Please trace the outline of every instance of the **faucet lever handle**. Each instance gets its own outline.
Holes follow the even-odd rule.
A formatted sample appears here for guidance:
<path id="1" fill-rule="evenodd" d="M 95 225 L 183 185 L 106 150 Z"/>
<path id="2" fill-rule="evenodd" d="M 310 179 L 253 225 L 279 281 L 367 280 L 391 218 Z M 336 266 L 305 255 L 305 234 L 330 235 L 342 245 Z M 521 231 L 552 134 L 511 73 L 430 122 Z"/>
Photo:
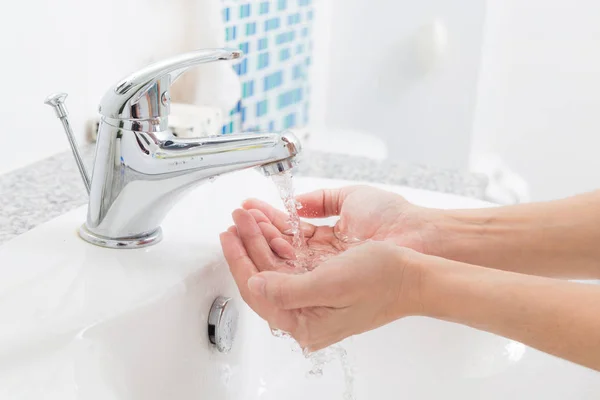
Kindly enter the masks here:
<path id="1" fill-rule="evenodd" d="M 54 108 L 57 116 L 61 121 L 69 142 L 74 157 L 87 192 L 89 195 L 91 186 L 91 181 L 86 169 L 75 138 L 68 119 L 68 112 L 65 105 L 65 101 L 67 97 L 67 93 L 54 93 L 47 97 L 44 103 Z"/>
<path id="2" fill-rule="evenodd" d="M 181 54 L 150 65 L 124 78 L 105 94 L 101 101 L 99 111 L 103 116 L 114 119 L 130 119 L 141 120 L 168 117 L 170 97 L 168 91 L 172 83 L 182 74 L 192 67 L 209 62 L 232 60 L 241 58 L 243 54 L 240 50 L 227 48 L 220 49 L 204 49 Z"/>

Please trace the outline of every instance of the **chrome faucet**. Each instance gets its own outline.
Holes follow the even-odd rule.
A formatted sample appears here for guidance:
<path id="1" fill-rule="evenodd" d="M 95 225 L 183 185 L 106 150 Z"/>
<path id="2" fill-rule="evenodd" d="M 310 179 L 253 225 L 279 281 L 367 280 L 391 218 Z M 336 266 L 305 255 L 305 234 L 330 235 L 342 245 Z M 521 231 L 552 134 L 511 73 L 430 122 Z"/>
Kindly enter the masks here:
<path id="1" fill-rule="evenodd" d="M 162 237 L 160 223 L 176 202 L 190 189 L 212 177 L 246 168 L 259 167 L 266 176 L 281 172 L 294 167 L 295 157 L 301 150 L 300 141 L 291 133 L 242 133 L 189 139 L 177 138 L 168 129 L 170 99 L 169 90 L 172 83 L 189 68 L 203 63 L 241 58 L 242 53 L 234 49 L 206 49 L 183 54 L 148 66 L 132 74 L 115 85 L 102 98 L 99 109 L 101 119 L 98 131 L 92 179 L 88 179 L 71 132 L 64 103 L 65 94 L 50 95 L 45 102 L 54 107 L 65 128 L 84 181 L 89 187 L 89 201 L 87 219 L 80 229 L 80 236 L 85 240 L 96 245 L 112 248 L 139 248 L 158 243 Z"/>

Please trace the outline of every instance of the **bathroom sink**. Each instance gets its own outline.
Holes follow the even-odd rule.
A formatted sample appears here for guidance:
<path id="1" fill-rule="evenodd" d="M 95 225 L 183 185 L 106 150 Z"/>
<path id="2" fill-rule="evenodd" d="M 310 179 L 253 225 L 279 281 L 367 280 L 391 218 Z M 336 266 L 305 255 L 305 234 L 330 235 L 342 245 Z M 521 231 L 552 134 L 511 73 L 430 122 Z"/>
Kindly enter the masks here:
<path id="1" fill-rule="evenodd" d="M 242 302 L 221 254 L 217 235 L 231 224 L 230 212 L 248 197 L 258 197 L 282 206 L 275 185 L 252 170 L 224 176 L 191 192 L 176 205 L 163 223 L 164 241 L 152 247 L 133 250 L 114 250 L 92 246 L 79 238 L 76 232 L 87 214 L 84 206 L 40 226 L 0 247 L 0 399 L 156 400 L 173 399 L 245 400 L 300 399 L 328 400 L 344 398 L 344 374 L 338 359 L 325 365 L 323 377 L 306 377 L 311 363 L 291 348 L 290 341 L 272 336 L 267 325 Z M 409 318 L 342 342 L 353 370 L 356 399 L 428 399 L 449 398 L 472 399 L 587 399 L 595 398 L 600 391 L 600 376 L 592 371 L 542 353 L 511 340 L 449 323 L 423 318 Z M 219 353 L 207 338 L 208 311 L 217 296 L 231 297 L 240 314 L 237 334 L 230 353 Z M 441 208 L 489 207 L 493 205 L 470 199 L 400 187 L 376 185 L 402 194 L 414 203 Z M 295 178 L 297 192 L 356 183 L 335 180 Z"/>

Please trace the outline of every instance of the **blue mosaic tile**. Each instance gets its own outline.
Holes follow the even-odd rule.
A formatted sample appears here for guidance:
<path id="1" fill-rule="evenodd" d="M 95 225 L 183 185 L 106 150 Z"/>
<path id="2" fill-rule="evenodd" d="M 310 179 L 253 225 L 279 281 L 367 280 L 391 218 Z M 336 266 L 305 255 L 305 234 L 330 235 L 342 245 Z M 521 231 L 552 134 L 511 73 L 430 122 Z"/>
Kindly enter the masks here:
<path id="1" fill-rule="evenodd" d="M 245 57 L 234 65 L 234 70 L 240 77 L 242 88 L 242 99 L 231 113 L 222 130 L 224 134 L 242 131 L 267 130 L 281 130 L 308 123 L 309 93 L 308 67 L 309 67 L 312 47 L 310 35 L 314 10 L 311 0 L 222 0 L 226 45 L 230 47 L 238 47 L 245 53 Z"/>
<path id="2" fill-rule="evenodd" d="M 270 2 L 268 1 L 262 1 L 260 5 L 260 12 L 259 10 L 260 15 L 264 15 L 269 13 L 270 7 Z"/>

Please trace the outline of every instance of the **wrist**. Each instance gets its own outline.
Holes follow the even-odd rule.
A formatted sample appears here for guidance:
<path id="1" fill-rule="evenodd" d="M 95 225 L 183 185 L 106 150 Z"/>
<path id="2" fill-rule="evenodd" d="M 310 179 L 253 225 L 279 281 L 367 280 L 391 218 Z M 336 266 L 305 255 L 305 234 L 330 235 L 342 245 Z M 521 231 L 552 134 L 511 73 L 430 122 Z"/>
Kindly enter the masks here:
<path id="1" fill-rule="evenodd" d="M 486 232 L 486 228 L 491 221 L 491 217 L 479 210 L 446 210 L 417 207 L 414 211 L 403 216 L 397 223 L 398 227 L 397 233 L 399 238 L 396 244 L 413 249 L 425 254 L 435 256 L 452 259 L 458 254 L 463 252 L 467 249 L 472 248 L 471 243 L 483 237 Z"/>
<path id="2" fill-rule="evenodd" d="M 427 254 L 452 260 L 476 264 L 480 261 L 479 253 L 485 253 L 484 245 L 494 241 L 494 231 L 497 226 L 499 232 L 509 232 L 509 226 L 500 227 L 501 223 L 492 210 L 437 210 L 436 216 L 432 223 L 436 230 L 437 244 L 432 252 Z"/>
<path id="3" fill-rule="evenodd" d="M 418 272 L 419 279 L 416 288 L 418 294 L 419 312 L 414 315 L 432 318 L 441 319 L 452 320 L 452 310 L 454 302 L 460 302 L 460 299 L 469 291 L 469 287 L 471 280 L 471 274 L 483 268 L 438 257 L 419 254 L 413 258 L 413 269 Z"/>
<path id="4" fill-rule="evenodd" d="M 397 303 L 395 307 L 395 318 L 400 318 L 408 316 L 426 316 L 425 291 L 426 280 L 430 278 L 427 263 L 424 259 L 431 258 L 436 258 L 407 248 L 397 246 L 394 252 L 393 261 L 396 266 L 396 272 L 398 279 L 398 290 Z"/>

